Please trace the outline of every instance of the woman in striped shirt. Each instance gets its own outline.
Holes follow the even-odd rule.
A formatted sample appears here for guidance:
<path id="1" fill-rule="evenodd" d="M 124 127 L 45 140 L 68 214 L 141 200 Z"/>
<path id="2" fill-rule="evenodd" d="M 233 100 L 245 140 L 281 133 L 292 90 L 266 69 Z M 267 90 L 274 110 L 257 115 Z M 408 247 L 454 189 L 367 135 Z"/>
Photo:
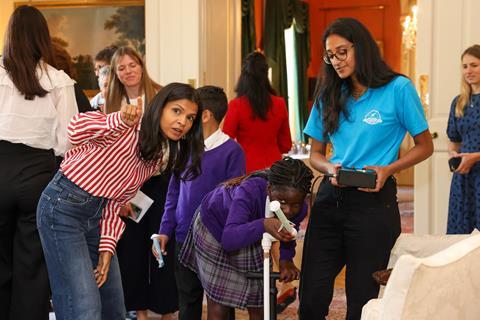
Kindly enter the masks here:
<path id="1" fill-rule="evenodd" d="M 52 291 L 54 309 L 58 319 L 123 319 L 125 314 L 120 274 L 115 253 L 116 244 L 125 227 L 118 215 L 121 207 L 133 197 L 144 182 L 164 167 L 178 176 L 183 170 L 187 170 L 183 178 L 191 178 L 198 175 L 203 142 L 200 118 L 196 116 L 201 110 L 195 90 L 186 84 L 172 83 L 163 88 L 150 102 L 142 118 L 142 106 L 123 105 L 120 111 L 107 114 L 92 112 L 81 114 L 74 117 L 68 127 L 68 137 L 74 147 L 66 153 L 59 171 L 43 192 L 37 208 L 38 226 L 46 258 Z M 192 164 L 186 169 L 190 156 Z"/>
<path id="2" fill-rule="evenodd" d="M 148 320 L 148 309 L 162 315 L 163 320 L 171 319 L 172 313 L 178 310 L 178 298 L 174 274 L 174 255 L 165 256 L 165 266 L 160 269 L 150 250 L 151 246 L 150 234 L 157 232 L 163 213 L 168 186 L 171 173 L 159 171 L 142 185 L 140 191 L 154 201 L 140 221 L 136 221 L 126 218 L 135 214 L 128 203 L 120 212 L 120 216 L 124 217 L 125 227 L 122 237 L 115 248 L 121 272 L 122 284 L 125 306 L 127 311 L 136 311 L 137 320 Z M 134 105 L 138 104 L 137 97 L 141 97 L 145 107 L 162 87 L 151 79 L 141 55 L 130 47 L 119 47 L 111 58 L 108 91 L 106 98 L 106 112 L 110 113 L 118 111 L 124 105 L 130 104 Z M 174 250 L 172 241 L 169 249 Z"/>

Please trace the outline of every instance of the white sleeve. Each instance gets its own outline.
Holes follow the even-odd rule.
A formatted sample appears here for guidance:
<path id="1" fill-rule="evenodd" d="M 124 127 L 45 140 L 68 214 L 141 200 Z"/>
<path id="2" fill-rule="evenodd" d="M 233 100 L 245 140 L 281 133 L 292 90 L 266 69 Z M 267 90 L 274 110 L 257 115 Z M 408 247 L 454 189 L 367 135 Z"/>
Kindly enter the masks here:
<path id="1" fill-rule="evenodd" d="M 102 95 L 100 91 L 99 93 L 98 93 L 89 101 L 91 106 L 96 109 L 98 109 L 99 105 L 99 99 L 100 99 Z"/>
<path id="2" fill-rule="evenodd" d="M 75 96 L 74 88 L 73 83 L 70 85 L 62 86 L 53 89 L 51 93 L 54 100 L 56 111 L 57 109 L 57 118 L 55 132 L 55 137 L 56 139 L 54 149 L 55 155 L 59 156 L 63 156 L 66 151 L 71 147 L 67 137 L 67 127 L 71 119 L 74 115 L 78 113 L 78 108 Z"/>

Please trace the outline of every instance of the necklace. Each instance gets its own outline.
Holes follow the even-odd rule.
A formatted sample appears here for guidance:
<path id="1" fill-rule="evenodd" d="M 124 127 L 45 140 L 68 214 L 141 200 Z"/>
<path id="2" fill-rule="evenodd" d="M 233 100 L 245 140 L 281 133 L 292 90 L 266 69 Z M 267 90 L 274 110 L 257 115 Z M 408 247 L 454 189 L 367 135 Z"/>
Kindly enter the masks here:
<path id="1" fill-rule="evenodd" d="M 480 96 L 480 94 L 476 93 L 472 94 L 471 93 L 469 100 L 469 105 L 472 109 L 474 107 L 477 102 L 478 104 L 478 96 Z"/>

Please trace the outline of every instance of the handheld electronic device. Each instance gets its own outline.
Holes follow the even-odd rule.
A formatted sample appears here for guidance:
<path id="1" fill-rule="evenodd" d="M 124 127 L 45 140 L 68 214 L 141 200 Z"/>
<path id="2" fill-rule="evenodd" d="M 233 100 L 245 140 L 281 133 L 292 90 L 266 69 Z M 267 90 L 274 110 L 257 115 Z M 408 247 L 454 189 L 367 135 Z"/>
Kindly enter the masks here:
<path id="1" fill-rule="evenodd" d="M 451 172 L 454 172 L 459 166 L 461 162 L 462 157 L 453 157 L 448 160 L 449 165 L 449 168 Z"/>
<path id="2" fill-rule="evenodd" d="M 270 210 L 275 213 L 275 214 L 282 224 L 282 228 L 284 228 L 290 233 L 296 237 L 297 231 L 293 226 L 295 225 L 287 219 L 285 215 L 281 209 L 280 202 L 275 200 L 270 202 Z"/>
<path id="3" fill-rule="evenodd" d="M 364 169 L 358 169 L 340 168 L 337 172 L 336 178 L 339 185 L 343 185 L 345 186 L 365 188 L 374 189 L 376 185 L 377 174 L 374 170 Z"/>
<path id="4" fill-rule="evenodd" d="M 153 242 L 154 247 L 156 252 L 158 253 L 158 257 L 157 259 L 158 263 L 158 267 L 161 268 L 165 265 L 162 254 L 160 244 L 157 237 L 158 237 L 158 234 L 152 234 L 151 239 Z"/>

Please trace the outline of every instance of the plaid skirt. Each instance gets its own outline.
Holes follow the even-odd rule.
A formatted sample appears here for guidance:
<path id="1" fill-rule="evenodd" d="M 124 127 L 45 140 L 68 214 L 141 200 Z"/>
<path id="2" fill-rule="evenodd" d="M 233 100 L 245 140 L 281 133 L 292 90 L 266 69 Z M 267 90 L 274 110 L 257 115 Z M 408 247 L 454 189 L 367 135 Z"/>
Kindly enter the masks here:
<path id="1" fill-rule="evenodd" d="M 201 282 L 207 296 L 212 300 L 226 306 L 243 309 L 250 307 L 263 307 L 263 280 L 257 279 L 250 279 L 245 276 L 247 272 L 263 272 L 263 251 L 260 242 L 234 252 L 228 253 L 223 249 L 220 243 L 216 240 L 202 223 L 199 210 L 197 210 L 183 246 L 179 255 L 179 262 L 196 273 Z"/>

